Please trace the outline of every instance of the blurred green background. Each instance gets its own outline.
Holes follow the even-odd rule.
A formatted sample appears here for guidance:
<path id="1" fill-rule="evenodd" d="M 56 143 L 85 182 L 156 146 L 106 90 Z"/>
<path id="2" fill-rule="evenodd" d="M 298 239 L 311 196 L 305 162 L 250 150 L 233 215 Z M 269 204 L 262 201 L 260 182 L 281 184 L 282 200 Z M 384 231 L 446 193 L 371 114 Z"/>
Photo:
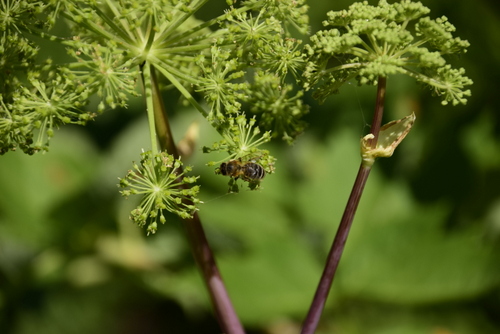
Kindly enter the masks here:
<path id="1" fill-rule="evenodd" d="M 474 82 L 473 95 L 466 106 L 445 107 L 408 77 L 389 77 L 385 122 L 416 112 L 416 125 L 392 158 L 378 160 L 366 186 L 318 333 L 365 334 L 439 334 L 500 333 L 500 122 L 498 84 L 500 77 L 500 3 L 496 0 L 425 0 L 434 18 L 445 14 L 457 28 L 457 34 L 472 43 L 468 53 L 450 62 L 465 69 Z M 149 148 L 144 106 L 139 100 L 131 101 L 129 109 L 109 111 L 85 128 L 67 126 L 56 132 L 49 153 L 29 157 L 17 152 L 0 157 L 0 333 L 220 333 L 187 244 L 181 222 L 173 216 L 151 237 L 127 219 L 135 200 L 120 198 L 116 185 L 143 148 Z M 192 122 L 200 122 L 200 138 L 196 153 L 188 161 L 202 177 L 202 199 L 201 218 L 216 255 L 231 298 L 249 334 L 296 334 L 308 308 L 359 165 L 359 138 L 369 130 L 376 88 L 348 84 L 321 106 L 306 96 L 311 108 L 309 127 L 293 146 L 274 144 L 267 146 L 278 159 L 276 173 L 265 178 L 262 190 L 227 194 L 227 179 L 214 174 L 214 168 L 204 164 L 218 158 L 199 153 L 199 148 L 218 139 L 195 111 L 177 104 L 177 96 L 166 95 L 169 105 L 177 105 L 172 121 L 178 141 Z M 344 9 L 353 2 L 309 0 L 312 31 L 317 31 L 328 10 Z M 209 18 L 224 8 L 224 1 L 216 1 L 201 14 Z"/>

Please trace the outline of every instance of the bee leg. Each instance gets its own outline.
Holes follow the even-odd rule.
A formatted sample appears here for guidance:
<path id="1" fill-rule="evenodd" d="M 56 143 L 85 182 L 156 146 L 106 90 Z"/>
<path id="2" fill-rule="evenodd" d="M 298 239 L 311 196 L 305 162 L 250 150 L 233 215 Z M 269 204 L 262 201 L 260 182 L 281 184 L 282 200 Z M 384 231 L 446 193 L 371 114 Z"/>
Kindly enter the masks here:
<path id="1" fill-rule="evenodd" d="M 231 178 L 228 185 L 229 185 L 228 193 L 239 193 L 239 188 L 235 178 Z"/>

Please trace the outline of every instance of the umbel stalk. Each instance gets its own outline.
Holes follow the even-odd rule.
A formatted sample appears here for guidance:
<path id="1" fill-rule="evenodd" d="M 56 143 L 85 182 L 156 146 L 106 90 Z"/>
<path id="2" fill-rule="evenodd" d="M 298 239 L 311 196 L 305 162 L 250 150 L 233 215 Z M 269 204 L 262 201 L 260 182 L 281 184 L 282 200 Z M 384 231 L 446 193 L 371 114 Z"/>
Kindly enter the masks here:
<path id="1" fill-rule="evenodd" d="M 308 313 L 303 323 L 301 334 L 311 334 L 315 333 L 331 287 L 346 242 L 362 193 L 371 170 L 371 165 L 367 165 L 362 161 L 344 212 L 339 226 L 328 255 L 326 263 L 319 283 Z M 386 77 L 378 77 L 377 96 L 374 115 L 370 132 L 374 137 L 371 141 L 371 147 L 375 148 L 380 130 L 384 107 L 386 87 Z"/>

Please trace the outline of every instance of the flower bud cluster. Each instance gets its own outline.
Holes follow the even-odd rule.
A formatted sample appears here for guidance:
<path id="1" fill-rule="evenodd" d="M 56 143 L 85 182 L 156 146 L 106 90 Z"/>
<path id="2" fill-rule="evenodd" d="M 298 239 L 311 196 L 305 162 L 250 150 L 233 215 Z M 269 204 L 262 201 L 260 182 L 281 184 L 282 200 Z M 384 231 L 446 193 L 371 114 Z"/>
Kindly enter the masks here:
<path id="1" fill-rule="evenodd" d="M 188 166 L 183 167 L 182 162 L 165 152 L 161 152 L 155 155 L 150 151 L 146 151 L 141 154 L 141 159 L 139 163 L 134 163 L 134 168 L 128 172 L 125 177 L 120 179 L 119 187 L 124 188 L 120 193 L 126 197 L 134 195 L 142 195 L 143 198 L 139 206 L 132 210 L 130 214 L 130 218 L 141 227 L 147 225 L 148 234 L 156 232 L 159 223 L 166 223 L 165 210 L 174 213 L 184 219 L 191 218 L 198 209 L 197 205 L 202 203 L 197 197 L 199 190 L 199 185 L 192 185 L 199 178 L 184 175 L 192 169 Z"/>

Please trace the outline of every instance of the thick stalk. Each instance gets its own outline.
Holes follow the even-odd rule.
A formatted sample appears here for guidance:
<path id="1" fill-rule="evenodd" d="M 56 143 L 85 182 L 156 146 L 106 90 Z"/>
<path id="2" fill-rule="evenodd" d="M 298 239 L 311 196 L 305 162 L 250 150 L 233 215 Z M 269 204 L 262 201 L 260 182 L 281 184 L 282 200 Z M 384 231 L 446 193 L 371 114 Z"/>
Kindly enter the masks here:
<path id="1" fill-rule="evenodd" d="M 229 334 L 245 334 L 244 330 L 234 309 L 224 284 L 213 253 L 207 239 L 198 214 L 196 212 L 191 219 L 185 219 L 184 224 L 195 260 L 201 271 L 204 280 L 209 292 L 214 311 L 223 332 Z M 153 69 L 151 74 L 152 82 L 152 92 L 156 129 L 161 148 L 179 159 L 179 154 L 176 146 L 174 142 L 167 114 Z"/>
<path id="2" fill-rule="evenodd" d="M 319 283 L 311 305 L 303 325 L 301 334 L 314 334 L 318 324 L 332 284 L 353 220 L 357 208 L 365 185 L 371 170 L 371 165 L 366 165 L 362 162 L 358 171 L 354 184 L 338 229 L 329 252 L 323 273 Z M 378 84 L 376 104 L 370 133 L 371 132 L 375 137 L 372 141 L 371 146 L 375 147 L 380 129 L 384 106 L 386 87 L 386 78 L 379 77 Z"/>
<path id="3" fill-rule="evenodd" d="M 198 265 L 202 272 L 205 283 L 209 291 L 213 307 L 223 333 L 232 334 L 244 334 L 245 332 L 235 311 L 228 294 L 218 268 L 213 254 L 205 235 L 198 213 L 195 213 L 193 218 L 185 221 L 185 226 L 194 256 Z"/>

